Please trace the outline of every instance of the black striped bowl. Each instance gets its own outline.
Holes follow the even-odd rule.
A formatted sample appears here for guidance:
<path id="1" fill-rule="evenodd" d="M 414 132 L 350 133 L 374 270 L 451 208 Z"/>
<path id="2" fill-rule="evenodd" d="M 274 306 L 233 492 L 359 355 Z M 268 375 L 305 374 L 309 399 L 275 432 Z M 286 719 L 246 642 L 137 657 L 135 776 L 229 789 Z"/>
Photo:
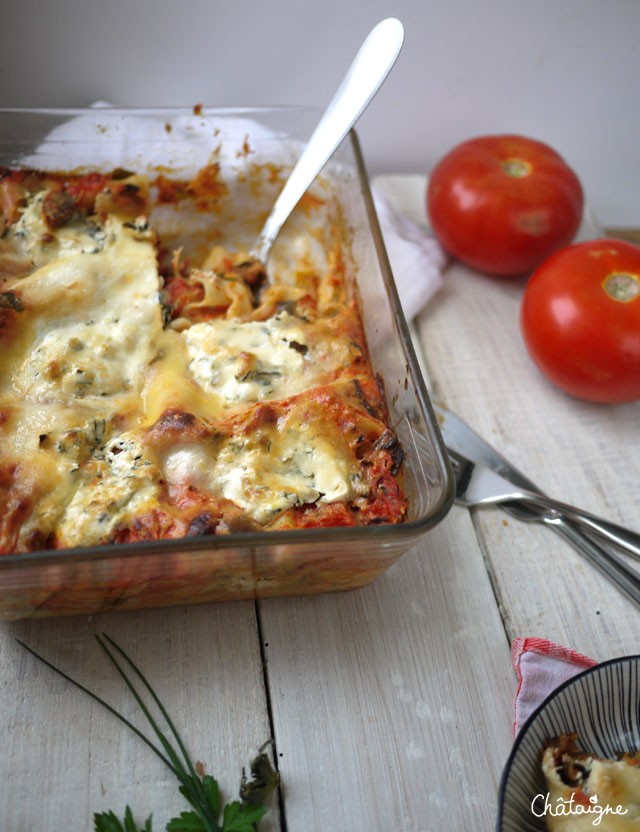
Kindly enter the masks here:
<path id="1" fill-rule="evenodd" d="M 640 654 L 616 659 L 600 664 L 581 673 L 555 690 L 527 720 L 517 737 L 503 773 L 498 800 L 497 832 L 544 832 L 546 828 L 544 817 L 537 817 L 531 807 L 537 795 L 546 795 L 547 790 L 541 768 L 541 755 L 548 739 L 563 733 L 577 732 L 581 748 L 600 756 L 614 757 L 623 752 L 634 752 L 640 749 Z"/>

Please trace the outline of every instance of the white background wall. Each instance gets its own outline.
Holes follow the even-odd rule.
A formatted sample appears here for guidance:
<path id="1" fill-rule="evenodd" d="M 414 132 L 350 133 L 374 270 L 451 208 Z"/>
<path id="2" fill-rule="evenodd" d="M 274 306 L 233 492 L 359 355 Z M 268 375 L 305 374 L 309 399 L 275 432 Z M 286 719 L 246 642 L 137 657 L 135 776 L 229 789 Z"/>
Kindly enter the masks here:
<path id="1" fill-rule="evenodd" d="M 640 226 L 640 0 L 314 0 L 18 0 L 3 0 L 0 60 L 0 106 L 82 106 L 101 98 L 122 105 L 212 105 L 326 104 L 369 29 L 385 16 L 397 16 L 406 25 L 405 45 L 393 73 L 359 123 L 358 130 L 370 173 L 427 172 L 450 146 L 472 135 L 493 132 L 520 132 L 545 140 L 563 154 L 581 177 L 590 203 L 603 224 Z"/>

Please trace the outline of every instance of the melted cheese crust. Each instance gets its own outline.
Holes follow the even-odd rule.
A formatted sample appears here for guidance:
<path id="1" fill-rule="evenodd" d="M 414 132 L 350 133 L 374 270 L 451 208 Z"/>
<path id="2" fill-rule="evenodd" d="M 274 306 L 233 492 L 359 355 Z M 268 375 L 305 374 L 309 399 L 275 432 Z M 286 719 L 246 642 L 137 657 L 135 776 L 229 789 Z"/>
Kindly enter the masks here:
<path id="1" fill-rule="evenodd" d="M 159 266 L 160 243 L 143 216 L 132 216 L 148 196 L 149 183 L 106 181 L 97 189 L 68 178 L 32 173 L 24 180 L 17 174 L 0 182 L 19 194 L 18 206 L 5 213 L 5 231 L 0 252 L 0 504 L 0 553 L 233 531 L 403 521 L 407 506 L 398 479 L 403 454 L 388 427 L 384 399 L 371 370 L 355 302 L 350 296 L 339 251 L 328 257 L 325 273 L 311 275 L 307 265 L 298 283 L 263 285 L 259 274 L 222 249 L 214 249 L 198 267 L 181 264 L 177 252 L 170 268 Z"/>

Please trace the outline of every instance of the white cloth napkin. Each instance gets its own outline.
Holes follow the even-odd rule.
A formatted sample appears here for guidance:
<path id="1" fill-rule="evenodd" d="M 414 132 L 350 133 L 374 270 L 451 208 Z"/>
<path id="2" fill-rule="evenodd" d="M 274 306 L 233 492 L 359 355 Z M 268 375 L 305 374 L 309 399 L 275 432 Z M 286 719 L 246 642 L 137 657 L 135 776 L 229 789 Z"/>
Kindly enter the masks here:
<path id="1" fill-rule="evenodd" d="M 571 649 L 542 638 L 515 638 L 512 644 L 512 662 L 518 681 L 514 705 L 514 734 L 517 734 L 528 718 L 537 708 L 556 688 L 582 671 L 596 665 L 596 661 Z"/>
<path id="2" fill-rule="evenodd" d="M 395 208 L 390 199 L 374 184 L 372 191 L 376 209 L 391 268 L 405 316 L 409 321 L 418 314 L 443 284 L 442 274 L 447 258 L 441 246 L 428 230 Z"/>

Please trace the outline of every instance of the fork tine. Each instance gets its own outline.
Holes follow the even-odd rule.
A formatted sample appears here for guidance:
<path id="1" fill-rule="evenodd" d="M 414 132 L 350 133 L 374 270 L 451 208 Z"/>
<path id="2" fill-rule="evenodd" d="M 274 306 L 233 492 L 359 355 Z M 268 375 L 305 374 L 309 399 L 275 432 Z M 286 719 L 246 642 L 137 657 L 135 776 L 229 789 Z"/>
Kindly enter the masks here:
<path id="1" fill-rule="evenodd" d="M 467 507 L 481 505 L 502 503 L 506 501 L 519 500 L 525 497 L 525 492 L 496 472 L 469 459 L 460 453 L 447 448 L 452 464 L 456 486 L 455 501 Z"/>
<path id="2" fill-rule="evenodd" d="M 474 465 L 471 461 L 450 448 L 446 448 L 452 464 L 456 486 L 456 500 L 463 501 L 468 504 L 465 498 L 466 493 L 473 473 Z"/>

